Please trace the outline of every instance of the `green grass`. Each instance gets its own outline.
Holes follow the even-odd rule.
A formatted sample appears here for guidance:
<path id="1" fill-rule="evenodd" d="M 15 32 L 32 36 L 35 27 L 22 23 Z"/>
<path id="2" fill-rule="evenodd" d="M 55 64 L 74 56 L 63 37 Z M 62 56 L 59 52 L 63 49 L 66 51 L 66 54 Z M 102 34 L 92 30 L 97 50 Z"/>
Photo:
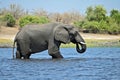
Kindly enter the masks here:
<path id="1" fill-rule="evenodd" d="M 120 40 L 103 40 L 93 39 L 95 40 L 91 39 L 87 39 L 85 40 L 86 42 L 87 47 L 120 47 Z M 62 48 L 75 47 L 76 45 L 72 43 L 68 44 L 62 44 L 61 46 Z"/>
<path id="2" fill-rule="evenodd" d="M 9 39 L 0 39 L 0 43 L 2 44 L 7 43 L 11 43 L 13 41 Z"/>
<path id="3" fill-rule="evenodd" d="M 75 44 L 71 43 L 69 44 L 61 44 L 61 46 L 59 47 L 64 48 L 69 48 L 70 47 L 71 48 L 77 46 Z"/>
<path id="4" fill-rule="evenodd" d="M 13 41 L 9 39 L 0 39 L 0 47 L 4 47 L 2 48 L 7 47 L 12 47 L 13 43 Z"/>
<path id="5" fill-rule="evenodd" d="M 101 40 L 93 39 L 95 40 L 91 39 L 85 39 L 87 46 L 88 47 L 120 47 L 120 40 L 119 39 L 115 40 Z M 0 39 L 0 47 L 12 47 L 13 43 L 13 41 L 9 39 Z M 63 44 L 59 47 L 64 48 L 70 48 L 68 47 L 73 48 L 74 47 L 75 49 L 76 45 L 72 43 L 68 44 Z"/>
<path id="6" fill-rule="evenodd" d="M 101 40 L 93 39 L 95 40 L 91 39 L 87 39 L 86 42 L 88 47 L 120 47 L 120 41 L 118 40 Z"/>

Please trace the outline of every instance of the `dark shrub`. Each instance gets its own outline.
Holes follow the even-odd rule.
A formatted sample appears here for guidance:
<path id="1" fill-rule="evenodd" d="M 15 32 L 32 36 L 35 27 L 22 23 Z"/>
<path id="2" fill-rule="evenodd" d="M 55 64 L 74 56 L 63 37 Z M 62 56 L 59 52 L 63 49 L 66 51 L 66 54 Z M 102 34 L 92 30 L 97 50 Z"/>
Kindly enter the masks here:
<path id="1" fill-rule="evenodd" d="M 10 14 L 6 14 L 4 17 L 5 22 L 6 20 L 6 25 L 10 27 L 14 27 L 14 26 L 16 22 L 15 18 Z"/>

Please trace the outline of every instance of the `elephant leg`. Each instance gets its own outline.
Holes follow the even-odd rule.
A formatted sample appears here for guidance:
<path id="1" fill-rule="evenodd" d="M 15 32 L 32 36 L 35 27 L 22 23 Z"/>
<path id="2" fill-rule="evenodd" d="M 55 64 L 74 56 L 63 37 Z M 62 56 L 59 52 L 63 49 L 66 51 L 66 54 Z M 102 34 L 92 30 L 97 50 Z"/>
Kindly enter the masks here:
<path id="1" fill-rule="evenodd" d="M 21 57 L 22 57 L 20 52 L 17 50 L 16 53 L 16 59 L 21 59 Z"/>
<path id="2" fill-rule="evenodd" d="M 52 59 L 56 59 L 63 58 L 63 56 L 61 55 L 59 51 L 51 52 L 53 51 L 48 50 L 50 56 L 52 56 Z"/>
<path id="3" fill-rule="evenodd" d="M 17 44 L 17 48 L 16 55 L 16 59 L 21 59 L 22 57 L 20 50 L 20 46 L 18 42 Z"/>
<path id="4" fill-rule="evenodd" d="M 52 56 L 53 59 L 56 59 L 63 58 L 63 57 L 60 53 L 59 49 L 60 43 L 51 43 L 51 41 L 48 47 L 48 52 L 50 56 Z"/>
<path id="5" fill-rule="evenodd" d="M 29 47 L 29 42 L 22 40 L 20 40 L 20 50 L 21 54 L 24 59 L 29 59 L 31 54 L 30 53 L 30 47 L 29 49 L 30 45 Z"/>
<path id="6" fill-rule="evenodd" d="M 23 56 L 25 60 L 26 59 L 29 59 L 31 54 L 27 54 Z"/>

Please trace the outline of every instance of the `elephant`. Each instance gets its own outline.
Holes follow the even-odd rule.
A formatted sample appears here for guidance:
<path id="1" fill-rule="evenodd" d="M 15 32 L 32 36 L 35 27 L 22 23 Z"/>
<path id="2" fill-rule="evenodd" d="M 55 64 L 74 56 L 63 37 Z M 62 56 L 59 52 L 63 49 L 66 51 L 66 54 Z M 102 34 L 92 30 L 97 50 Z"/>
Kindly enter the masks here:
<path id="1" fill-rule="evenodd" d="M 48 50 L 48 54 L 53 58 L 51 59 L 56 59 L 63 58 L 63 57 L 60 52 L 59 50 L 60 48 L 61 43 L 66 44 L 70 43 L 71 42 L 75 44 L 76 44 L 76 51 L 79 53 L 84 53 L 86 50 L 86 44 L 84 40 L 79 33 L 78 29 L 76 28 L 72 25 L 60 23 L 54 22 L 55 23 L 50 22 L 52 23 L 42 24 L 43 25 L 37 24 L 29 24 L 25 26 L 20 30 L 19 31 L 16 35 L 14 40 L 13 49 L 13 56 L 14 58 L 14 53 L 15 43 L 16 45 L 16 59 L 29 59 L 32 53 L 33 54 L 39 52 L 41 52 L 45 50 Z M 80 48 L 79 49 L 79 44 L 82 47 Z"/>

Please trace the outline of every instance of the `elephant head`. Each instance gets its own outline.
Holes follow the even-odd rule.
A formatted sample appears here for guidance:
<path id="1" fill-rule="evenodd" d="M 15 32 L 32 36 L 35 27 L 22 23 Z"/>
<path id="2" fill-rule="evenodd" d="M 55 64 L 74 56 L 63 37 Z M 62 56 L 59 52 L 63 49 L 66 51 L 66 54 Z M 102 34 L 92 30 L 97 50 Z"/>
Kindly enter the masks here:
<path id="1" fill-rule="evenodd" d="M 86 44 L 84 40 L 81 36 L 76 28 L 70 25 L 69 25 L 61 24 L 63 25 L 58 25 L 60 26 L 56 27 L 55 34 L 55 40 L 60 41 L 62 43 L 66 43 L 64 44 L 68 43 L 72 42 L 72 43 L 76 44 L 76 49 L 78 53 L 82 53 L 86 51 Z M 80 44 L 81 48 L 80 50 L 79 46 Z"/>

